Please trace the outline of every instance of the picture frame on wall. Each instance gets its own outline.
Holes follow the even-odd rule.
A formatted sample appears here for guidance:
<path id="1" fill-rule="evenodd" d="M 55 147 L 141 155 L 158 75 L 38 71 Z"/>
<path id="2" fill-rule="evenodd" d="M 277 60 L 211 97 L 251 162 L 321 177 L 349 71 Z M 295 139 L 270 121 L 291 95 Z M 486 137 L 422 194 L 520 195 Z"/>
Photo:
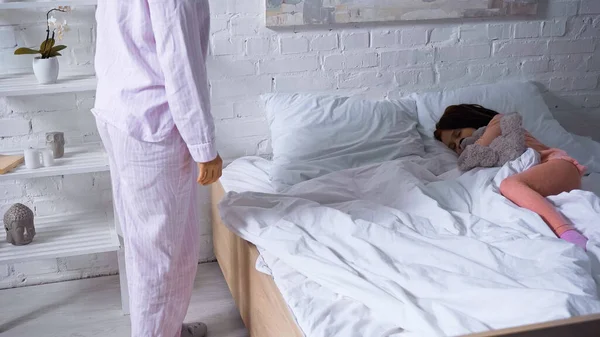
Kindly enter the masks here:
<path id="1" fill-rule="evenodd" d="M 441 19 L 489 17 L 532 16 L 537 14 L 539 0 L 464 0 L 460 1 L 452 0 L 266 0 L 266 27 L 277 27 L 307 25 L 320 25 L 371 22 L 428 20 Z"/>

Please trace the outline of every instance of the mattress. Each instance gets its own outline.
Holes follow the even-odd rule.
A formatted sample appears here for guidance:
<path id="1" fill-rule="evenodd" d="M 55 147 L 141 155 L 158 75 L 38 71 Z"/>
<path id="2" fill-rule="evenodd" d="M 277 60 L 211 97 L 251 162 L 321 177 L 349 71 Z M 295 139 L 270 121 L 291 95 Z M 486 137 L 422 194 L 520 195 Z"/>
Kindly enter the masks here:
<path id="1" fill-rule="evenodd" d="M 328 289 L 310 280 L 296 270 L 291 268 L 276 257 L 258 247 L 261 254 L 256 265 L 257 270 L 272 276 L 283 297 L 299 326 L 307 337 L 325 337 L 346 336 L 351 337 L 381 335 L 391 336 L 395 334 L 394 327 L 387 324 L 374 315 L 371 310 L 361 303 L 335 293 Z M 243 192 L 248 191 L 268 193 L 275 193 L 269 181 L 270 161 L 259 157 L 245 157 L 236 160 L 225 168 L 221 182 L 225 191 Z M 461 174 L 456 168 L 456 156 L 443 148 L 432 143 L 428 144 L 428 156 L 436 156 L 439 160 L 438 173 L 450 178 Z M 600 195 L 600 174 L 591 174 L 583 179 L 583 189 Z"/>

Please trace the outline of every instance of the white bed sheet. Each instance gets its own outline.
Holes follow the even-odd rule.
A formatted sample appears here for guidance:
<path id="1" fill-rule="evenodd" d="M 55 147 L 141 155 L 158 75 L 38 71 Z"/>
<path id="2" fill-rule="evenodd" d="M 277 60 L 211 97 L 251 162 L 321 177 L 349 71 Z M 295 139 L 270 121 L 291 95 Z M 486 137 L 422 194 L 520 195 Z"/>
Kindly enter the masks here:
<path id="1" fill-rule="evenodd" d="M 272 275 L 285 300 L 289 306 L 299 325 L 306 335 L 312 337 L 323 337 L 346 336 L 350 337 L 367 336 L 378 336 L 405 335 L 396 325 L 389 323 L 389 319 L 382 317 L 380 313 L 376 314 L 364 304 L 347 296 L 341 295 L 311 280 L 273 255 L 259 247 L 261 258 L 257 264 L 257 269 Z M 256 157 L 245 157 L 235 161 L 224 170 L 224 175 L 221 181 L 226 192 L 233 191 L 238 192 L 251 191 L 265 193 L 274 193 L 268 179 L 269 161 Z M 430 143 L 428 149 L 429 153 L 428 158 L 435 157 L 435 165 L 430 162 L 429 170 L 445 178 L 457 177 L 456 162 L 455 156 L 437 143 Z M 600 190 L 600 174 L 594 174 L 584 178 L 584 189 L 599 194 Z M 596 302 L 589 305 L 595 308 Z M 559 314 L 568 315 L 563 312 Z M 477 330 L 477 326 L 472 329 Z"/>
<path id="2" fill-rule="evenodd" d="M 351 337 L 386 336 L 393 332 L 396 327 L 377 320 L 370 309 L 363 304 L 350 298 L 338 294 L 309 279 L 280 260 L 272 254 L 258 247 L 260 255 L 256 263 L 256 269 L 261 272 L 272 276 L 275 283 L 281 293 L 300 329 L 308 337 Z M 222 177 L 220 181 L 226 193 L 232 191 L 239 193 L 249 191 L 263 193 L 276 193 L 269 180 L 269 169 L 272 163 L 264 158 L 253 156 L 247 156 L 235 160 L 224 169 Z M 449 153 L 444 149 L 434 146 L 429 148 L 429 155 L 447 159 L 440 161 L 440 171 L 449 171 L 457 165 L 453 154 Z"/>

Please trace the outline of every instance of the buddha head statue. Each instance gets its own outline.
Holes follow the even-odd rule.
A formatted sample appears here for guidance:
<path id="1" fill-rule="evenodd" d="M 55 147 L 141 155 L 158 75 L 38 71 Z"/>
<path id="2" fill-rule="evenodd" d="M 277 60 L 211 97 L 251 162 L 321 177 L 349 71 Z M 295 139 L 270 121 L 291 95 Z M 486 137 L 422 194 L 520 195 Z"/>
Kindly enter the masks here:
<path id="1" fill-rule="evenodd" d="M 30 244 L 36 234 L 34 226 L 34 216 L 33 211 L 23 204 L 18 203 L 11 206 L 5 214 L 3 220 L 7 236 L 6 238 L 7 242 L 17 246 Z"/>

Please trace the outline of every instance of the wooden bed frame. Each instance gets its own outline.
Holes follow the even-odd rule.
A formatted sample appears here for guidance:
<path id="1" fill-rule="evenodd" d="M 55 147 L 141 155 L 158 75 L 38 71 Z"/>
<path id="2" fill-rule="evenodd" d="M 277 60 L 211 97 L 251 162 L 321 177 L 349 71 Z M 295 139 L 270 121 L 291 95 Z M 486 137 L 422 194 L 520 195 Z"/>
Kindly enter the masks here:
<path id="1" fill-rule="evenodd" d="M 256 270 L 255 265 L 259 252 L 255 246 L 232 233 L 222 222 L 217 206 L 225 194 L 222 184 L 218 182 L 212 185 L 212 223 L 214 250 L 219 264 L 229 288 L 251 337 L 304 337 L 293 316 L 271 276 L 262 273 Z M 576 317 L 568 319 L 471 335 L 467 337 L 600 337 L 600 314 L 595 315 Z"/>

